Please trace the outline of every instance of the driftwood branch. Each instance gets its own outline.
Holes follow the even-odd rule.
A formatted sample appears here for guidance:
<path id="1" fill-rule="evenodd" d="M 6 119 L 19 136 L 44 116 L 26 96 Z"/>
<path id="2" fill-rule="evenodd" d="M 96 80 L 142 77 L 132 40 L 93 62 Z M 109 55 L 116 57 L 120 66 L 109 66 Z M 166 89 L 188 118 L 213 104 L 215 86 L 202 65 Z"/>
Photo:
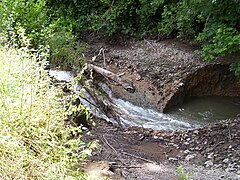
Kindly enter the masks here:
<path id="1" fill-rule="evenodd" d="M 124 80 L 117 75 L 112 72 L 95 65 L 91 64 L 88 64 L 88 68 L 91 69 L 97 73 L 98 73 L 105 77 L 106 78 L 113 80 L 115 82 L 120 85 L 126 90 L 131 93 L 134 93 L 135 92 L 135 88 L 133 86 L 131 82 L 126 82 L 128 81 Z"/>
<path id="2" fill-rule="evenodd" d="M 109 143 L 105 137 L 105 135 L 102 136 L 105 141 L 106 144 L 117 154 L 118 154 L 117 150 L 114 148 L 113 147 L 110 143 L 109 145 Z"/>
<path id="3" fill-rule="evenodd" d="M 123 152 L 121 153 L 135 158 L 140 159 L 147 162 L 151 163 L 155 163 L 155 162 L 141 157 L 139 156 L 134 155 L 126 152 Z"/>

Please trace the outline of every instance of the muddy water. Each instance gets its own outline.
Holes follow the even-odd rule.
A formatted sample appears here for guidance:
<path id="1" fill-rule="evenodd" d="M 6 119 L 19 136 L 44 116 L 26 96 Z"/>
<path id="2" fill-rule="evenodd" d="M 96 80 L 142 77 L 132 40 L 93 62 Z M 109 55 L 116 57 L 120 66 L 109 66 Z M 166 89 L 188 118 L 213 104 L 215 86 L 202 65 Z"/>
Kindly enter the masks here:
<path id="1" fill-rule="evenodd" d="M 164 114 L 151 109 L 144 108 L 134 105 L 127 101 L 117 98 L 113 97 L 111 90 L 104 84 L 99 84 L 102 88 L 108 95 L 112 102 L 115 106 L 115 111 L 120 115 L 120 119 L 123 124 L 127 126 L 139 126 L 147 128 L 151 128 L 155 130 L 181 130 L 192 129 L 200 127 L 207 123 L 225 119 L 235 116 L 240 113 L 240 98 L 224 97 L 201 97 L 189 98 L 184 102 L 182 106 L 175 107 L 170 110 L 168 114 Z M 89 94 L 84 90 L 81 91 L 88 100 L 87 101 L 80 97 L 81 101 L 88 107 L 95 116 L 110 120 L 101 110 L 96 108 L 95 103 Z M 71 72 L 54 70 L 50 70 L 49 74 L 59 80 L 64 81 L 72 81 L 73 75 Z"/>
<path id="2" fill-rule="evenodd" d="M 174 107 L 167 112 L 174 117 L 178 118 L 179 119 L 185 119 L 189 121 L 197 121 L 203 124 L 207 123 L 235 117 L 239 114 L 240 114 L 240 97 L 188 97 L 181 106 Z"/>

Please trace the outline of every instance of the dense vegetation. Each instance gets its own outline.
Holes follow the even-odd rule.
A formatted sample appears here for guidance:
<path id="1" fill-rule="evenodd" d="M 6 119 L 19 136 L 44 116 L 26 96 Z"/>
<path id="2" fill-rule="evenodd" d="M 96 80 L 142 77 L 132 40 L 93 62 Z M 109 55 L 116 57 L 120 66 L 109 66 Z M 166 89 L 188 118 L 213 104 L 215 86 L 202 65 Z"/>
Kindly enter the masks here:
<path id="1" fill-rule="evenodd" d="M 50 78 L 47 73 L 43 68 L 47 61 L 48 53 L 48 49 L 42 48 L 37 50 L 29 49 L 29 41 L 24 35 L 24 30 L 19 29 L 19 41 L 25 44 L 20 49 L 6 43 L 7 46 L 0 45 L 0 85 L 0 130 L 0 179 L 69 179 L 73 178 L 78 179 L 83 179 L 84 175 L 80 172 L 79 160 L 91 151 L 81 140 L 81 136 L 76 136 L 72 138 L 74 132 L 81 133 L 81 127 L 66 127 L 66 117 L 74 111 L 74 107 L 66 111 L 66 106 L 71 106 L 63 95 L 62 88 L 50 84 Z M 1 34 L 1 43 L 7 42 L 5 37 Z M 37 62 L 41 60 L 41 67 Z M 88 145 L 93 148 L 94 143 Z"/>
<path id="2" fill-rule="evenodd" d="M 177 37 L 183 39 L 194 40 L 198 42 L 202 47 L 198 53 L 205 59 L 211 61 L 219 57 L 234 57 L 236 61 L 231 67 L 238 74 L 240 74 L 240 60 L 236 58 L 240 49 L 240 0 L 231 0 L 227 1 L 223 0 L 124 0 L 83 0 L 79 1 L 73 0 L 8 0 L 1 0 L 0 10 L 1 14 L 0 30 L 5 30 L 10 37 L 19 27 L 23 27 L 34 46 L 40 45 L 50 45 L 51 53 L 51 59 L 54 64 L 63 68 L 72 68 L 81 67 L 82 61 L 83 44 L 76 40 L 86 33 L 95 32 L 100 33 L 103 35 L 112 36 L 121 34 L 140 38 L 149 36 L 154 37 Z"/>
<path id="3" fill-rule="evenodd" d="M 78 55 L 77 50 L 82 48 L 82 46 L 77 46 L 70 28 L 58 24 L 61 20 L 50 18 L 44 1 L 4 0 L 0 3 L 0 78 L 0 126 L 1 130 L 0 135 L 0 179 L 88 179 L 81 171 L 80 160 L 88 154 L 91 154 L 91 150 L 95 145 L 94 141 L 86 145 L 81 139 L 81 127 L 77 127 L 72 124 L 68 124 L 71 116 L 77 112 L 86 114 L 86 118 L 89 118 L 89 112 L 81 105 L 73 105 L 71 99 L 75 99 L 79 95 L 72 92 L 67 96 L 64 94 L 62 88 L 54 85 L 46 70 L 50 57 L 52 61 L 56 60 L 60 64 L 63 60 L 67 62 L 67 68 L 75 63 L 81 63 L 81 59 L 75 59 Z"/>

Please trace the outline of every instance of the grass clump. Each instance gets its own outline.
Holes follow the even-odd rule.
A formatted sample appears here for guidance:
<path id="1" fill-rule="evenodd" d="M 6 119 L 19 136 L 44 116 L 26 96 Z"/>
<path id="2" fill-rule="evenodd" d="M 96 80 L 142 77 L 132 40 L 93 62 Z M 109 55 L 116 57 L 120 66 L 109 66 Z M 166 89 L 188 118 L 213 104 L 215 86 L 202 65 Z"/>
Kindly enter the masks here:
<path id="1" fill-rule="evenodd" d="M 84 175 L 80 171 L 79 160 L 82 156 L 80 149 L 83 144 L 79 136 L 72 139 L 70 135 L 71 129 L 66 127 L 64 121 L 67 115 L 66 109 L 64 105 L 65 101 L 63 97 L 62 90 L 56 86 L 50 85 L 50 78 L 41 66 L 44 66 L 48 56 L 48 48 L 41 48 L 38 50 L 33 50 L 28 47 L 29 42 L 26 38 L 22 37 L 22 42 L 26 45 L 21 48 L 7 47 L 0 44 L 0 124 L 0 179 L 84 179 Z M 80 128 L 74 126 L 74 130 L 81 132 Z M 5 39 L 1 37 L 0 40 L 2 41 Z"/>

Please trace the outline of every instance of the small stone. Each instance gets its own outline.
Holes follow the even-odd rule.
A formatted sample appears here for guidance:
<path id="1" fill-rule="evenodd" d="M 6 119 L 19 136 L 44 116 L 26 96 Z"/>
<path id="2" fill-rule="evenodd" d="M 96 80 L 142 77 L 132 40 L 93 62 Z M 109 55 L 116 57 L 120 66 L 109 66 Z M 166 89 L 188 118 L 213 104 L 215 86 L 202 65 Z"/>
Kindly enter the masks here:
<path id="1" fill-rule="evenodd" d="M 200 132 L 198 130 L 194 130 L 193 132 L 194 134 L 198 134 Z"/>
<path id="2" fill-rule="evenodd" d="M 225 169 L 226 172 L 230 172 L 234 171 L 234 169 L 230 167 L 229 167 Z"/>
<path id="3" fill-rule="evenodd" d="M 215 153 L 210 153 L 207 157 L 208 159 L 212 159 L 214 154 Z"/>
<path id="4" fill-rule="evenodd" d="M 187 142 L 182 143 L 185 145 L 189 145 L 191 143 Z"/>
<path id="5" fill-rule="evenodd" d="M 187 154 L 191 152 L 188 150 L 186 150 L 182 153 Z"/>
<path id="6" fill-rule="evenodd" d="M 169 158 L 168 159 L 168 160 L 173 162 L 179 160 L 176 158 L 171 157 Z"/>
<path id="7" fill-rule="evenodd" d="M 140 134 L 139 137 L 139 141 L 141 141 L 146 137 L 142 134 Z"/>
<path id="8" fill-rule="evenodd" d="M 222 166 L 222 164 L 217 164 L 213 166 L 216 168 L 221 168 Z"/>
<path id="9" fill-rule="evenodd" d="M 197 155 L 194 154 L 190 154 L 186 156 L 185 159 L 186 161 L 190 161 L 192 159 Z"/>
<path id="10" fill-rule="evenodd" d="M 222 175 L 221 174 L 220 179 L 222 179 L 226 176 Z"/>
<path id="11" fill-rule="evenodd" d="M 139 74 L 136 78 L 136 81 L 140 81 L 142 79 L 140 75 Z"/>
<path id="12" fill-rule="evenodd" d="M 181 84 L 180 82 L 178 86 L 180 87 L 184 85 L 185 84 L 181 82 Z"/>
<path id="13" fill-rule="evenodd" d="M 209 167 L 213 166 L 213 163 L 210 159 L 208 162 L 207 160 L 204 164 L 207 166 L 205 167 Z"/>
<path id="14" fill-rule="evenodd" d="M 222 161 L 225 163 L 229 162 L 229 160 L 230 159 L 226 158 Z"/>

